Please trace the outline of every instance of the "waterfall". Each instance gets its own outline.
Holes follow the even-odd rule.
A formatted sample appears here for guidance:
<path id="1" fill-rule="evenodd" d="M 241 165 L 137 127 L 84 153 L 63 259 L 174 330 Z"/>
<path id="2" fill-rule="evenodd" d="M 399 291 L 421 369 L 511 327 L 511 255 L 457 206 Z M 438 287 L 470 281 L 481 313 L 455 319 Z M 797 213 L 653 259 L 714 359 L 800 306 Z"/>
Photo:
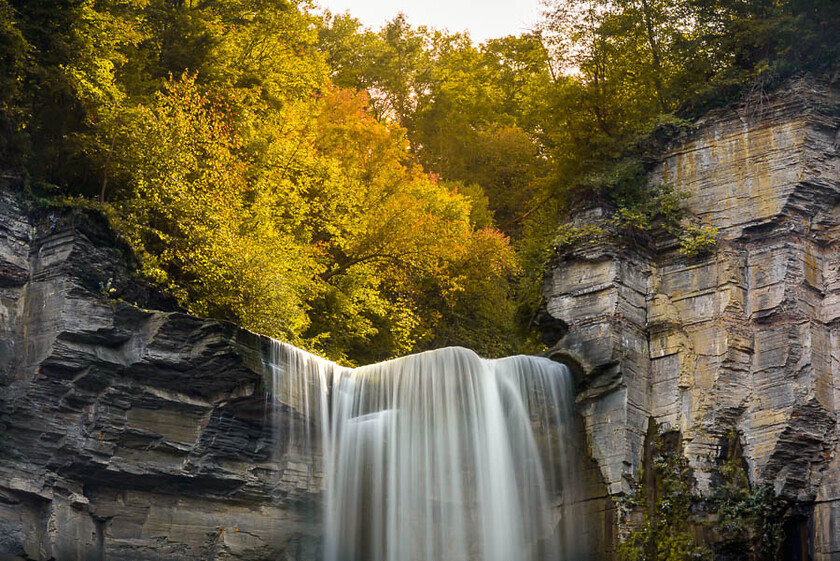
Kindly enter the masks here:
<path id="1" fill-rule="evenodd" d="M 578 478 L 578 451 L 572 444 L 572 377 L 565 366 L 546 359 L 522 356 L 488 361 L 463 348 L 444 348 L 355 369 L 345 368 L 277 341 L 273 344 L 268 364 L 271 375 L 274 421 L 285 463 L 284 474 L 300 492 L 323 492 L 324 561 L 531 561 L 580 559 L 584 548 L 575 507 L 581 487 Z"/>

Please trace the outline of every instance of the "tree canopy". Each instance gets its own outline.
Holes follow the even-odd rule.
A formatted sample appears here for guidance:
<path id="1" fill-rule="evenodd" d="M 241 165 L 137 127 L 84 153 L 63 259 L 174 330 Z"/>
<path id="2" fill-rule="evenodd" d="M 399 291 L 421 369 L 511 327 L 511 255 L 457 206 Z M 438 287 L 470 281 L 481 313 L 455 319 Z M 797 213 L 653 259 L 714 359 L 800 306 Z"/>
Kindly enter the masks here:
<path id="1" fill-rule="evenodd" d="M 832 0 L 558 0 L 547 3 L 541 24 L 530 32 L 474 44 L 467 35 L 412 26 L 402 14 L 378 30 L 367 29 L 349 14 L 332 15 L 303 0 L 0 0 L 0 154 L 32 184 L 55 184 L 68 201 L 99 201 L 141 259 L 143 274 L 176 296 L 193 313 L 231 320 L 349 363 L 364 363 L 438 345 L 463 344 L 491 356 L 536 349 L 530 330 L 538 306 L 542 271 L 565 212 L 585 201 L 611 205 L 623 216 L 649 217 L 678 210 L 678 196 L 645 187 L 646 171 L 659 146 L 708 108 L 758 95 L 800 71 L 837 72 L 840 6 Z"/>

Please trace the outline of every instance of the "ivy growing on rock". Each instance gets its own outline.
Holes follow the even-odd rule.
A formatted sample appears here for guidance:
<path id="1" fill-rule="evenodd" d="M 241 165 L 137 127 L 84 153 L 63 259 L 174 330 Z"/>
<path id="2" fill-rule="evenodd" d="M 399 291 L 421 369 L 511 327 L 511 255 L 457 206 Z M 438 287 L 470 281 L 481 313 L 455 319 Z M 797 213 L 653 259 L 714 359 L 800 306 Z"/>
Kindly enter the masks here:
<path id="1" fill-rule="evenodd" d="M 636 484 L 630 493 L 620 499 L 617 506 L 629 529 L 619 544 L 618 553 L 621 561 L 679 561 L 723 559 L 741 559 L 751 561 L 779 561 L 784 537 L 782 525 L 787 511 L 787 504 L 776 495 L 772 488 L 752 484 L 747 475 L 737 433 L 733 430 L 722 441 L 723 456 L 711 472 L 712 490 L 708 496 L 696 495 L 692 471 L 681 449 L 681 436 L 678 431 L 660 428 L 652 419 L 645 444 L 644 461 Z"/>
<path id="2" fill-rule="evenodd" d="M 652 419 L 646 444 L 644 465 L 639 475 L 639 482 L 621 506 L 630 513 L 641 513 L 642 520 L 634 524 L 631 519 L 630 525 L 635 527 L 624 537 L 618 551 L 620 561 L 712 561 L 712 550 L 697 543 L 692 533 L 691 511 L 692 505 L 698 498 L 693 495 L 694 479 L 687 460 L 682 454 L 679 432 L 669 430 L 661 432 Z"/>
<path id="3" fill-rule="evenodd" d="M 711 511 L 718 517 L 713 526 L 722 541 L 717 549 L 720 553 L 751 561 L 773 561 L 779 559 L 781 547 L 784 537 L 782 522 L 787 506 L 770 487 L 754 485 L 749 481 L 741 453 L 739 435 L 733 429 L 724 440 L 725 454 L 716 470 L 714 491 L 708 502 Z"/>

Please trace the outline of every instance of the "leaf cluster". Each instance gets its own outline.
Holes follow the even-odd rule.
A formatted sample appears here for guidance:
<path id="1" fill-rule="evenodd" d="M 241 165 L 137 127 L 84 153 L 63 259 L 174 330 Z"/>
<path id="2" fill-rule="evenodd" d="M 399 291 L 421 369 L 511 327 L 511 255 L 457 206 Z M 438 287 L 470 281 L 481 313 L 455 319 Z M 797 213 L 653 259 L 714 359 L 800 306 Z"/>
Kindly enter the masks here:
<path id="1" fill-rule="evenodd" d="M 619 558 L 625 560 L 670 560 L 709 559 L 718 556 L 757 560 L 773 560 L 779 558 L 784 535 L 782 524 L 787 505 L 770 488 L 751 484 L 746 472 L 737 433 L 733 431 L 726 440 L 726 456 L 711 472 L 713 487 L 711 496 L 703 497 L 693 495 L 694 484 L 688 461 L 673 443 L 678 434 L 672 431 L 656 431 L 649 444 L 652 448 L 651 478 L 641 471 L 638 484 L 629 495 L 622 497 L 619 504 L 625 517 L 635 512 L 643 512 L 644 518 L 623 539 L 618 550 Z M 699 546 L 692 537 L 699 534 L 692 527 L 705 529 L 706 546 Z"/>
<path id="2" fill-rule="evenodd" d="M 644 472 L 640 473 L 640 483 L 629 498 L 624 501 L 624 508 L 637 508 L 644 513 L 643 521 L 625 537 L 619 545 L 618 554 L 621 561 L 682 561 L 712 559 L 712 551 L 697 544 L 691 532 L 691 509 L 693 501 L 693 478 L 688 462 L 679 448 L 669 444 L 668 440 L 656 431 L 656 435 L 649 444 L 652 448 L 651 477 L 646 477 Z"/>
<path id="3" fill-rule="evenodd" d="M 727 551 L 734 553 L 746 559 L 757 560 L 773 560 L 779 558 L 784 537 L 782 522 L 786 506 L 770 487 L 754 485 L 749 481 L 741 456 L 733 452 L 740 449 L 737 433 L 733 431 L 728 437 L 729 444 L 727 455 L 716 470 L 716 484 L 710 501 L 712 509 L 719 517 L 716 527 L 725 543 Z"/>

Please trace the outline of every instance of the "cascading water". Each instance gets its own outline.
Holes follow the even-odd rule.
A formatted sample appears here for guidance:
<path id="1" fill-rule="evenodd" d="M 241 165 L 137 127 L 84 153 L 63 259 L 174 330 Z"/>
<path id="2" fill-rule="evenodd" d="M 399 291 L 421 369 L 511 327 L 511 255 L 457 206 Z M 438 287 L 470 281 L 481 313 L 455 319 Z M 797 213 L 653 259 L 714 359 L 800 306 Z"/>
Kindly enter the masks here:
<path id="1" fill-rule="evenodd" d="M 287 466 L 292 465 L 299 488 L 313 492 L 324 490 L 324 561 L 530 561 L 583 559 L 579 517 L 574 512 L 580 487 L 571 438 L 571 377 L 566 367 L 546 359 L 521 356 L 488 361 L 463 348 L 445 348 L 355 369 L 344 368 L 282 343 L 274 343 L 268 365 L 272 374 L 275 422 Z"/>

